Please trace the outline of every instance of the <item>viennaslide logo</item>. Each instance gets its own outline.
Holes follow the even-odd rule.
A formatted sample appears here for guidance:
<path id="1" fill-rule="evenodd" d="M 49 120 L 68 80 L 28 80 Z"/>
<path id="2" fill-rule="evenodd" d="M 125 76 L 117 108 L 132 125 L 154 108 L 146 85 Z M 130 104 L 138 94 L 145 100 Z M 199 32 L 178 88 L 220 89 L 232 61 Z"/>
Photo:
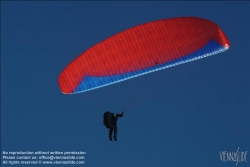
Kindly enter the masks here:
<path id="1" fill-rule="evenodd" d="M 220 156 L 220 160 L 224 162 L 236 162 L 236 166 L 237 166 L 239 162 L 247 162 L 247 153 L 249 152 L 245 151 L 239 151 L 239 146 L 236 151 L 223 151 L 219 152 Z"/>

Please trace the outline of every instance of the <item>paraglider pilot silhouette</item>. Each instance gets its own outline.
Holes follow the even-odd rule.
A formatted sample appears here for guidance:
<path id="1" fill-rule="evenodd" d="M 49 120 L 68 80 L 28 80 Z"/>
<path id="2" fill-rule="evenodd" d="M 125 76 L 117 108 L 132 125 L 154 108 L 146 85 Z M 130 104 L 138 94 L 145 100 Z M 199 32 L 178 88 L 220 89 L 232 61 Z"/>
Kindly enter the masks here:
<path id="1" fill-rule="evenodd" d="M 106 112 L 105 112 L 103 116 L 104 122 L 103 122 L 106 127 L 109 131 L 109 138 L 111 142 L 112 140 L 112 134 L 114 131 L 113 137 L 116 142 L 117 140 L 118 129 L 117 126 L 117 121 L 119 117 L 123 117 L 124 113 L 123 111 L 121 114 L 116 114 L 109 111 L 108 111 Z"/>

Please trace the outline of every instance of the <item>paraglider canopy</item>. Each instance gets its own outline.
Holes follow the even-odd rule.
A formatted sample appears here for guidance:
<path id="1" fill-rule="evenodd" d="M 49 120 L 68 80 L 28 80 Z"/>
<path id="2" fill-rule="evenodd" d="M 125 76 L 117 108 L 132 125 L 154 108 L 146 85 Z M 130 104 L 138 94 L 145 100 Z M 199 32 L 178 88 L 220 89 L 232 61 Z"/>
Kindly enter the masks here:
<path id="1" fill-rule="evenodd" d="M 71 94 L 83 92 L 119 82 L 132 78 L 160 70 L 177 65 L 220 53 L 228 49 L 230 45 L 229 40 L 218 25 L 211 21 L 205 19 L 194 17 L 183 17 L 177 18 L 159 20 L 136 26 L 115 35 L 95 45 L 81 54 L 66 67 L 59 76 L 59 84 L 61 91 L 65 94 Z"/>

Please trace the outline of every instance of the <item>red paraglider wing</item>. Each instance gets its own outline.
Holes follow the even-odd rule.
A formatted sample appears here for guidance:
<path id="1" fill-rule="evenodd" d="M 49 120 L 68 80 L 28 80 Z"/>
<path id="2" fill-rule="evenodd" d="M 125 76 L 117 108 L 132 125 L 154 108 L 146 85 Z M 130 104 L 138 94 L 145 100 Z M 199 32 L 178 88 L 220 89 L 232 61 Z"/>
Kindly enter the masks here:
<path id="1" fill-rule="evenodd" d="M 166 68 L 212 55 L 222 52 L 228 49 L 230 45 L 229 41 L 218 25 L 211 21 L 194 17 L 185 17 L 181 18 L 176 18 L 160 20 L 151 22 L 134 27 L 117 34 L 97 44 L 86 51 L 79 56 L 67 66 L 59 76 L 59 85 L 63 93 L 70 94 L 82 92 L 118 82 L 131 78 Z"/>

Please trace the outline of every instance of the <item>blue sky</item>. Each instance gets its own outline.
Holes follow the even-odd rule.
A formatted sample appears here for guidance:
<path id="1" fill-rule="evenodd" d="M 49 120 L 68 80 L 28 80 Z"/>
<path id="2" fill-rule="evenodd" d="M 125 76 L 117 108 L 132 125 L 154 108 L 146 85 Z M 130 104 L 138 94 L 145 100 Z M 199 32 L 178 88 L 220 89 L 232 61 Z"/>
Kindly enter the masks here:
<path id="1" fill-rule="evenodd" d="M 148 167 L 155 166 L 160 167 L 201 166 L 205 167 L 216 166 L 235 166 L 235 162 L 222 162 L 219 155 L 219 151 L 236 151 L 239 146 L 241 151 L 250 151 L 250 113 L 250 84 L 249 47 L 250 41 L 249 2 L 132 2 L 83 2 L 77 1 L 45 2 L 9 2 L 3 1 L 1 5 L 1 146 L 3 151 L 87 151 L 85 166 L 96 167 Z M 231 42 L 231 46 L 229 50 L 220 54 L 157 72 L 116 84 L 80 94 L 70 95 L 61 94 L 58 84 L 58 76 L 68 63 L 85 50 L 106 38 L 133 26 L 155 20 L 182 16 L 196 16 L 214 21 L 221 27 Z M 109 142 L 108 133 L 102 124 L 102 115 L 105 110 L 120 112 L 130 104 L 133 97 L 135 103 L 118 122 L 119 126 L 118 142 Z M 238 166 L 249 166 L 249 162 L 242 162 Z"/>

